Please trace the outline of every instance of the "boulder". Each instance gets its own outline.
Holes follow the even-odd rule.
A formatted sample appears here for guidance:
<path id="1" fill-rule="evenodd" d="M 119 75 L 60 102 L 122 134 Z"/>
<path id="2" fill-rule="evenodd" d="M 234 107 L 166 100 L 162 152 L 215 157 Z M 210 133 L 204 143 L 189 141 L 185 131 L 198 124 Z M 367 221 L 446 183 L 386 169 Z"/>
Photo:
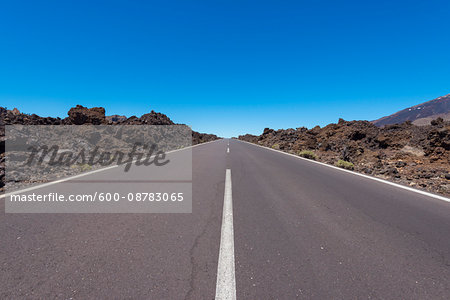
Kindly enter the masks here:
<path id="1" fill-rule="evenodd" d="M 68 118 L 64 119 L 65 124 L 77 125 L 88 124 L 98 125 L 107 123 L 105 115 L 105 109 L 102 107 L 97 107 L 89 108 L 79 105 L 70 109 L 68 113 Z"/>

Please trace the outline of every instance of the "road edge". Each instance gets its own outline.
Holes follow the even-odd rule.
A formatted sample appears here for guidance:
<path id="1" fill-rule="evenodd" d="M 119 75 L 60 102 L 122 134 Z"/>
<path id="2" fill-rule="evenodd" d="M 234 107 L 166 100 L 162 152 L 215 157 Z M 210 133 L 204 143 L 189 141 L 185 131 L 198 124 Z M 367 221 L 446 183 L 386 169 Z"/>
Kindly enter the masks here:
<path id="1" fill-rule="evenodd" d="M 317 161 L 304 158 L 293 154 L 263 146 L 238 139 L 234 139 L 234 140 L 256 146 L 264 149 L 291 156 L 302 160 L 321 165 L 345 172 L 355 175 L 387 184 L 399 188 L 420 194 L 450 203 L 450 198 L 440 195 L 435 194 L 406 186 L 386 180 L 372 176 L 340 168 L 332 165 Z"/>
<path id="2" fill-rule="evenodd" d="M 114 166 L 110 166 L 103 168 L 98 169 L 84 173 L 71 176 L 46 183 L 19 190 L 7 193 L 4 193 L 0 195 L 0 199 L 2 199 L 15 194 L 20 193 L 26 192 L 37 189 L 53 185 L 59 183 L 82 177 L 88 175 L 100 172 L 119 167 L 121 165 L 112 165 Z M 190 149 L 194 148 L 198 146 L 207 144 L 223 140 L 223 138 L 216 140 L 198 144 L 178 149 L 165 152 L 167 154 Z M 155 155 L 151 156 L 154 157 Z M 131 162 L 134 163 L 135 161 Z"/>

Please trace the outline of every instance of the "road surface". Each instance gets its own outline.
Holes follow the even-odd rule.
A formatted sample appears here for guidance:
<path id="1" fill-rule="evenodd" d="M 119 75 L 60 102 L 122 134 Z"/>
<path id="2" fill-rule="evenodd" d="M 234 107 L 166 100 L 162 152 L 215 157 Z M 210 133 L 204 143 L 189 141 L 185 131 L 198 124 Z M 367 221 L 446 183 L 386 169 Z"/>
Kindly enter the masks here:
<path id="1" fill-rule="evenodd" d="M 192 214 L 1 214 L 1 264 L 0 299 L 123 299 L 225 299 L 229 298 L 246 299 L 450 299 L 450 202 L 438 199 L 236 140 L 220 140 L 193 148 L 193 197 Z M 4 199 L 0 199 L 0 209 L 4 213 Z"/>

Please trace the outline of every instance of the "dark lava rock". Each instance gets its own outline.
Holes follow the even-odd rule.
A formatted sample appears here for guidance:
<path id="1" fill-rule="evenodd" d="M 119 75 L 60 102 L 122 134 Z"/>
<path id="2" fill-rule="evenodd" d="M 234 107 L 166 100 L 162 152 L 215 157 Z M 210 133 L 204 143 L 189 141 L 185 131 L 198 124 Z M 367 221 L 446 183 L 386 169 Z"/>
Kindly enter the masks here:
<path id="1" fill-rule="evenodd" d="M 140 118 L 143 124 L 154 125 L 174 125 L 175 123 L 168 117 L 164 114 L 160 113 L 158 113 L 152 110 L 150 113 L 142 115 Z"/>
<path id="2" fill-rule="evenodd" d="M 395 166 L 399 168 L 405 167 L 407 164 L 407 163 L 403 161 L 399 161 L 395 163 Z"/>
<path id="3" fill-rule="evenodd" d="M 80 125 L 85 124 L 89 124 L 98 125 L 107 123 L 105 115 L 105 109 L 102 107 L 97 107 L 89 108 L 79 105 L 76 106 L 70 109 L 68 113 L 69 117 L 64 120 L 66 125 L 67 124 Z"/>
<path id="4" fill-rule="evenodd" d="M 446 178 L 437 176 L 433 169 L 441 174 L 449 174 L 450 156 L 450 122 L 440 119 L 434 120 L 433 125 L 417 126 L 410 122 L 385 126 L 380 128 L 367 121 L 346 121 L 340 118 L 338 123 L 328 125 L 322 128 L 317 126 L 309 130 L 305 128 L 275 130 L 266 128 L 262 134 L 258 136 L 248 134 L 239 136 L 239 139 L 269 147 L 278 147 L 284 151 L 294 153 L 304 150 L 314 151 L 320 161 L 334 165 L 340 158 L 353 163 L 357 171 L 372 175 L 381 174 L 388 178 L 397 179 L 407 185 L 426 187 L 429 191 L 448 194 L 448 190 L 441 187 L 449 184 Z"/>
<path id="5" fill-rule="evenodd" d="M 152 110 L 150 113 L 142 115 L 140 118 L 133 116 L 128 119 L 124 116 L 117 115 L 105 117 L 105 109 L 101 107 L 88 108 L 78 105 L 69 110 L 68 117 L 63 120 L 59 118 L 45 117 L 41 117 L 35 114 L 26 114 L 22 113 L 16 108 L 13 110 L 8 110 L 4 107 L 0 107 L 0 192 L 2 191 L 5 183 L 5 176 L 4 172 L 5 166 L 5 125 L 19 124 L 24 125 L 96 125 L 104 124 L 115 125 L 174 125 L 175 123 L 167 116 L 161 113 L 158 113 Z M 192 131 L 192 145 L 220 139 L 215 134 L 206 134 Z M 95 144 L 101 141 L 101 134 L 93 132 L 88 138 L 89 142 Z M 117 133 L 117 137 L 121 137 L 120 133 Z"/>

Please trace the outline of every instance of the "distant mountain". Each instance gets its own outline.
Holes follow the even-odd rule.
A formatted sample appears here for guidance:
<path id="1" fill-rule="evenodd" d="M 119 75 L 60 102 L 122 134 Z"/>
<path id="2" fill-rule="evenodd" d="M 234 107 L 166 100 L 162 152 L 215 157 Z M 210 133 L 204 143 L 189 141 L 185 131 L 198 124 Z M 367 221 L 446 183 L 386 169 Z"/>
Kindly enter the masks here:
<path id="1" fill-rule="evenodd" d="M 433 100 L 414 106 L 405 109 L 388 116 L 372 121 L 373 124 L 380 127 L 386 125 L 393 124 L 402 123 L 406 121 L 412 121 L 413 124 L 418 125 L 429 125 L 431 120 L 441 117 L 445 120 L 450 120 L 450 94 L 439 97 Z"/>
<path id="2" fill-rule="evenodd" d="M 123 115 L 116 115 L 118 114 L 114 115 L 108 116 L 105 117 L 107 121 L 115 122 L 119 122 L 127 120 L 127 117 Z"/>

